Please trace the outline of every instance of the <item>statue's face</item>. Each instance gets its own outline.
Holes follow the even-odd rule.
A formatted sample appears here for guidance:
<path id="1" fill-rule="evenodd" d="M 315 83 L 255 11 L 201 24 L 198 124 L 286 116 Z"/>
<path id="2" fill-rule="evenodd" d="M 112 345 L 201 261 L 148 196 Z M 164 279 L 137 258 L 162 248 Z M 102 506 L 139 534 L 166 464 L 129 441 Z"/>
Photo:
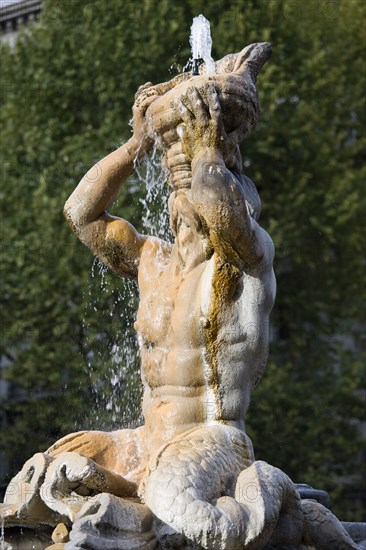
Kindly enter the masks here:
<path id="1" fill-rule="evenodd" d="M 182 262 L 186 266 L 190 266 L 198 261 L 203 261 L 205 258 L 205 237 L 202 225 L 200 219 L 189 198 L 190 190 L 174 192 L 169 202 L 172 229 L 175 237 L 175 242 L 178 249 L 178 254 Z"/>
<path id="2" fill-rule="evenodd" d="M 190 191 L 189 189 L 173 193 L 170 202 L 170 210 L 172 229 L 177 239 L 179 234 L 182 237 L 190 232 L 198 233 L 201 229 L 201 225 L 200 220 L 189 197 Z"/>

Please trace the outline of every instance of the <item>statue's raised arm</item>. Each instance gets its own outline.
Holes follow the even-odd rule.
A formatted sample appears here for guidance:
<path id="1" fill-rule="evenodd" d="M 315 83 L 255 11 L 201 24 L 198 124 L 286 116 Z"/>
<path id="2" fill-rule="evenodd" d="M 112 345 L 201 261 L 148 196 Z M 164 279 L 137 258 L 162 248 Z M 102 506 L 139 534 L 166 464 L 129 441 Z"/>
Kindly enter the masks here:
<path id="1" fill-rule="evenodd" d="M 133 110 L 133 134 L 129 141 L 95 164 L 84 176 L 65 204 L 64 213 L 69 224 L 80 240 L 94 252 L 103 262 L 120 276 L 136 277 L 140 258 L 144 245 L 149 241 L 148 237 L 142 235 L 126 220 L 111 215 L 105 210 L 113 201 L 122 185 L 133 171 L 135 161 L 143 156 L 150 146 L 152 141 L 147 137 L 145 129 L 145 114 L 147 107 L 156 99 L 156 95 L 149 87 L 149 94 L 138 94 Z"/>
<path id="2" fill-rule="evenodd" d="M 184 122 L 178 129 L 184 154 L 191 161 L 192 171 L 191 197 L 196 210 L 201 217 L 208 230 L 210 240 L 215 250 L 229 261 L 240 264 L 248 270 L 272 265 L 274 253 L 274 246 L 268 233 L 260 227 L 257 221 L 260 211 L 260 199 L 253 182 L 241 173 L 241 158 L 237 140 L 237 133 L 233 132 L 233 136 L 227 134 L 224 127 L 221 108 L 217 92 L 213 86 L 209 84 L 202 95 L 193 86 L 177 102 L 177 107 Z"/>

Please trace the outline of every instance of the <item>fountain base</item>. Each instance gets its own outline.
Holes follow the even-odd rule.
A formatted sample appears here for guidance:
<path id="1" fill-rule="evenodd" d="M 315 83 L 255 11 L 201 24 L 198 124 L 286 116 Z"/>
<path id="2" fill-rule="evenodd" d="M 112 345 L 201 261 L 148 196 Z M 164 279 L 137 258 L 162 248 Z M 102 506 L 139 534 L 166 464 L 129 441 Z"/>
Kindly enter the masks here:
<path id="1" fill-rule="evenodd" d="M 196 503 L 197 512 L 191 514 L 191 524 L 187 524 L 187 504 L 183 489 L 174 499 L 174 513 L 167 522 L 163 507 L 159 518 L 151 509 L 159 501 L 160 495 L 148 506 L 136 497 L 124 497 L 111 494 L 129 486 L 119 485 L 120 476 L 104 469 L 90 459 L 69 451 L 52 460 L 47 454 L 39 453 L 29 460 L 9 485 L 4 504 L 0 505 L 0 516 L 6 529 L 0 550 L 74 550 L 78 549 L 101 550 L 162 550 L 169 549 L 200 550 L 213 548 L 217 550 L 257 549 L 270 550 L 353 550 L 366 548 L 366 523 L 340 523 L 326 507 L 329 501 L 327 493 L 302 484 L 295 486 L 283 472 L 263 462 L 255 462 L 243 470 L 234 481 L 235 497 L 224 492 L 213 502 L 216 515 L 210 528 L 208 515 L 202 522 L 202 508 Z M 180 470 L 185 471 L 181 461 L 175 463 L 176 476 L 168 482 L 172 494 L 181 481 Z M 232 510 L 239 511 L 236 526 L 227 523 L 225 516 L 232 517 Z M 160 487 L 166 503 L 171 496 L 162 482 Z M 151 471 L 150 476 L 159 470 L 164 477 L 166 473 L 158 463 Z M 177 504 L 181 499 L 182 517 L 177 517 Z M 189 484 L 189 476 L 184 475 L 184 484 Z M 212 537 L 211 528 L 217 530 L 217 536 Z M 193 476 L 196 464 L 190 461 Z M 157 454 L 164 459 L 164 449 Z M 192 481 L 191 492 L 196 490 Z"/>

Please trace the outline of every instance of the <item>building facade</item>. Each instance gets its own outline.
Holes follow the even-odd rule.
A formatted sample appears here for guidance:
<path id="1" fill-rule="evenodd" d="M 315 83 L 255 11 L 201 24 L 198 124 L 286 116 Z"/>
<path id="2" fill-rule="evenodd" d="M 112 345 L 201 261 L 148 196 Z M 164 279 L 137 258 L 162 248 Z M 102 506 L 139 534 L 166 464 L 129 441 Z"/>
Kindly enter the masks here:
<path id="1" fill-rule="evenodd" d="M 14 2 L 14 0 L 0 0 L 0 42 L 8 43 L 11 47 L 15 42 L 20 28 L 28 26 L 38 21 L 41 9 L 42 0 L 23 0 L 19 2 Z"/>

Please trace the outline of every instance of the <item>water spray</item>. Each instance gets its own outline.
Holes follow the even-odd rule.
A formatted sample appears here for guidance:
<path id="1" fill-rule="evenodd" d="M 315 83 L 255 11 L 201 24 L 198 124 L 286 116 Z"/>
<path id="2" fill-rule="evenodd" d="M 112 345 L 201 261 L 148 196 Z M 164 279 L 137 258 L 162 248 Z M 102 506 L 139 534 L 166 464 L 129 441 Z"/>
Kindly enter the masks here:
<path id="1" fill-rule="evenodd" d="M 215 74 L 215 65 L 211 56 L 212 42 L 209 21 L 201 14 L 194 18 L 191 28 L 190 42 L 192 53 L 193 64 L 192 71 L 192 75 L 199 75 L 199 65 L 200 59 L 204 61 L 206 68 L 206 74 Z"/>

